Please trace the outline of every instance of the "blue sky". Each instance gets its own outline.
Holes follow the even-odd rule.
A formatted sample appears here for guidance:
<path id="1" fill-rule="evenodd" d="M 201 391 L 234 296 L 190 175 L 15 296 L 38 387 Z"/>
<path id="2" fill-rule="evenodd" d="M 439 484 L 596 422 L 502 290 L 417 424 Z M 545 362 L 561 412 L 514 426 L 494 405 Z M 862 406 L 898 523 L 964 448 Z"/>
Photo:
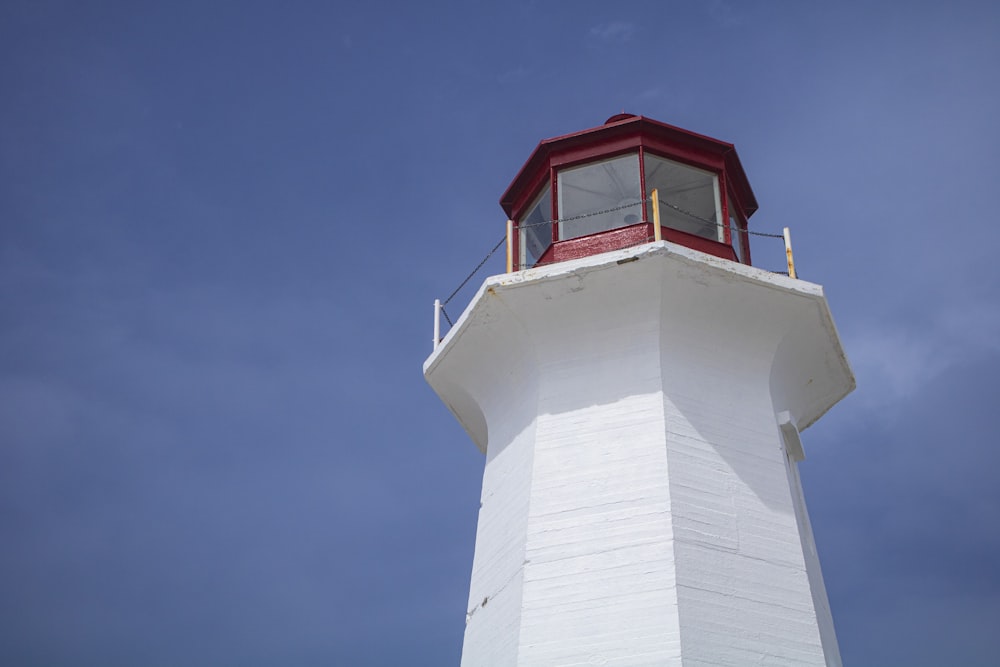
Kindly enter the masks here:
<path id="1" fill-rule="evenodd" d="M 421 363 L 430 350 L 432 300 L 446 296 L 504 233 L 498 198 L 539 140 L 595 126 L 624 109 L 736 144 L 761 206 L 750 228 L 771 233 L 791 226 L 801 276 L 824 285 L 860 387 L 805 435 L 804 483 L 845 662 L 852 665 L 994 665 L 1000 652 L 1000 451 L 995 420 L 1000 369 L 1000 225 L 995 224 L 1000 166 L 1000 5 L 983 2 L 508 2 L 504 3 L 22 2 L 0 6 L 0 642 L 0 662 L 15 665 L 448 665 L 460 657 L 483 458 L 422 380 Z M 764 239 L 753 245 L 755 264 L 780 270 L 783 253 Z"/>

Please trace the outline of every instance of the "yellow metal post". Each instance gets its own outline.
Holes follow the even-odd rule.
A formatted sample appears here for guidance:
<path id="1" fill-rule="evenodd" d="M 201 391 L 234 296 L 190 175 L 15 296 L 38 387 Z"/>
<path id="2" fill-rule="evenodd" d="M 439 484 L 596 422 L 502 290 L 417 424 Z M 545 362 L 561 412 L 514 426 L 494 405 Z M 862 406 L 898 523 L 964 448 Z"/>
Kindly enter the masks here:
<path id="1" fill-rule="evenodd" d="M 788 227 L 784 227 L 783 231 L 786 253 L 788 272 L 789 277 L 796 278 L 796 274 L 793 257 L 790 235 L 790 231 Z"/>
<path id="2" fill-rule="evenodd" d="M 654 232 L 654 241 L 658 242 L 662 240 L 662 235 L 658 196 L 658 189 L 654 188 L 651 192 Z"/>
<path id="3" fill-rule="evenodd" d="M 513 221 L 508 219 L 506 229 L 506 272 L 510 274 L 513 270 Z"/>

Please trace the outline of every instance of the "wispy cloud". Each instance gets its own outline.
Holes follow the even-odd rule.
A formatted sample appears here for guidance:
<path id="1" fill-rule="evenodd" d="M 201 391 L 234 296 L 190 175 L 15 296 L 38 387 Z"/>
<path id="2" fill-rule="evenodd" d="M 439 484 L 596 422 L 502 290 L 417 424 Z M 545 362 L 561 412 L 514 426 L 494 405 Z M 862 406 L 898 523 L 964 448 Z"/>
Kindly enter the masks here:
<path id="1" fill-rule="evenodd" d="M 903 398 L 913 393 L 916 388 L 936 376 L 950 365 L 951 361 L 944 352 L 941 340 L 900 329 L 877 329 L 864 332 L 861 336 L 848 340 L 848 354 L 859 378 L 858 385 L 874 404 Z"/>
<path id="2" fill-rule="evenodd" d="M 732 5 L 722 0 L 713 0 L 706 5 L 710 16 L 715 22 L 723 27 L 732 27 L 742 23 L 742 18 L 736 11 Z"/>
<path id="3" fill-rule="evenodd" d="M 663 90 L 660 86 L 655 86 L 644 89 L 636 97 L 637 101 L 642 102 L 657 100 L 666 96 Z"/>
<path id="4" fill-rule="evenodd" d="M 907 326 L 874 327 L 844 338 L 847 352 L 857 375 L 859 390 L 871 405 L 884 405 L 909 398 L 925 384 L 933 381 L 950 368 L 1000 349 L 1000 314 L 987 303 L 957 306 L 938 314 L 933 325 L 928 327 Z"/>
<path id="5" fill-rule="evenodd" d="M 521 65 L 507 70 L 501 73 L 497 78 L 498 82 L 502 84 L 508 84 L 520 82 L 527 78 L 530 72 L 530 71 L 525 65 Z"/>
<path id="6" fill-rule="evenodd" d="M 637 27 L 633 23 L 621 21 L 615 21 L 594 26 L 590 30 L 590 34 L 603 42 L 617 42 L 624 43 L 630 41 L 634 36 L 637 31 Z"/>

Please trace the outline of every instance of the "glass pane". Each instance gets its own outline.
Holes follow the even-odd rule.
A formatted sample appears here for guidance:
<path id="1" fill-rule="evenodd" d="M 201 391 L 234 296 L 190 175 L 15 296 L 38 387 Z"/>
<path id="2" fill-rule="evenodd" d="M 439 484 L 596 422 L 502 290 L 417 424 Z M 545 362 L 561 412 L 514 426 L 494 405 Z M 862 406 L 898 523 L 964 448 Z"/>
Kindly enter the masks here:
<path id="1" fill-rule="evenodd" d="M 558 176 L 559 220 L 559 239 L 569 239 L 635 224 L 641 221 L 642 213 L 638 155 L 632 154 L 560 171 Z"/>
<path id="2" fill-rule="evenodd" d="M 745 227 L 739 214 L 736 210 L 736 206 L 731 197 L 728 200 L 730 233 L 732 241 L 732 246 L 740 263 L 745 263 L 742 241 L 742 236 L 740 229 Z"/>
<path id="3" fill-rule="evenodd" d="M 713 173 L 645 153 L 645 178 L 647 194 L 657 187 L 660 201 L 660 213 L 662 225 L 713 240 L 723 241 L 724 236 L 720 221 L 717 178 Z"/>
<path id="4" fill-rule="evenodd" d="M 535 264 L 551 243 L 552 239 L 551 212 L 551 187 L 547 180 L 542 191 L 530 209 L 522 217 L 518 224 L 519 234 L 521 242 L 520 253 L 521 268 L 528 268 Z"/>

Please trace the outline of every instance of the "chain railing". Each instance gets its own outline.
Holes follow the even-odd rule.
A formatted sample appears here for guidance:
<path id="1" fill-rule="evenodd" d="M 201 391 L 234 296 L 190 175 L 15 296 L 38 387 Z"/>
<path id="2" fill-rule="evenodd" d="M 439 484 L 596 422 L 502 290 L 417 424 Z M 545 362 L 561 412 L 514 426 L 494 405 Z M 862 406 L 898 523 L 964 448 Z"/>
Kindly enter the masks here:
<path id="1" fill-rule="evenodd" d="M 657 189 L 653 189 L 650 197 L 618 206 L 571 217 L 518 225 L 519 232 L 535 227 L 569 224 L 631 208 L 642 206 L 643 216 L 633 224 L 646 223 L 645 206 L 651 202 L 653 234 L 617 248 L 622 249 L 663 240 L 663 225 L 661 219 L 661 205 L 683 216 L 696 224 L 717 229 L 728 229 L 754 237 L 782 239 L 784 243 L 787 267 L 787 272 L 772 271 L 797 278 L 793 257 L 789 227 L 785 227 L 782 234 L 752 231 L 745 227 L 721 224 L 698 215 L 659 198 Z M 508 219 L 505 234 L 445 300 L 434 300 L 434 335 L 433 342 L 435 350 L 442 339 L 440 321 L 442 316 L 451 328 L 454 324 L 447 312 L 446 307 L 497 252 L 506 243 L 506 273 L 547 265 L 555 261 L 514 264 L 514 223 Z"/>

